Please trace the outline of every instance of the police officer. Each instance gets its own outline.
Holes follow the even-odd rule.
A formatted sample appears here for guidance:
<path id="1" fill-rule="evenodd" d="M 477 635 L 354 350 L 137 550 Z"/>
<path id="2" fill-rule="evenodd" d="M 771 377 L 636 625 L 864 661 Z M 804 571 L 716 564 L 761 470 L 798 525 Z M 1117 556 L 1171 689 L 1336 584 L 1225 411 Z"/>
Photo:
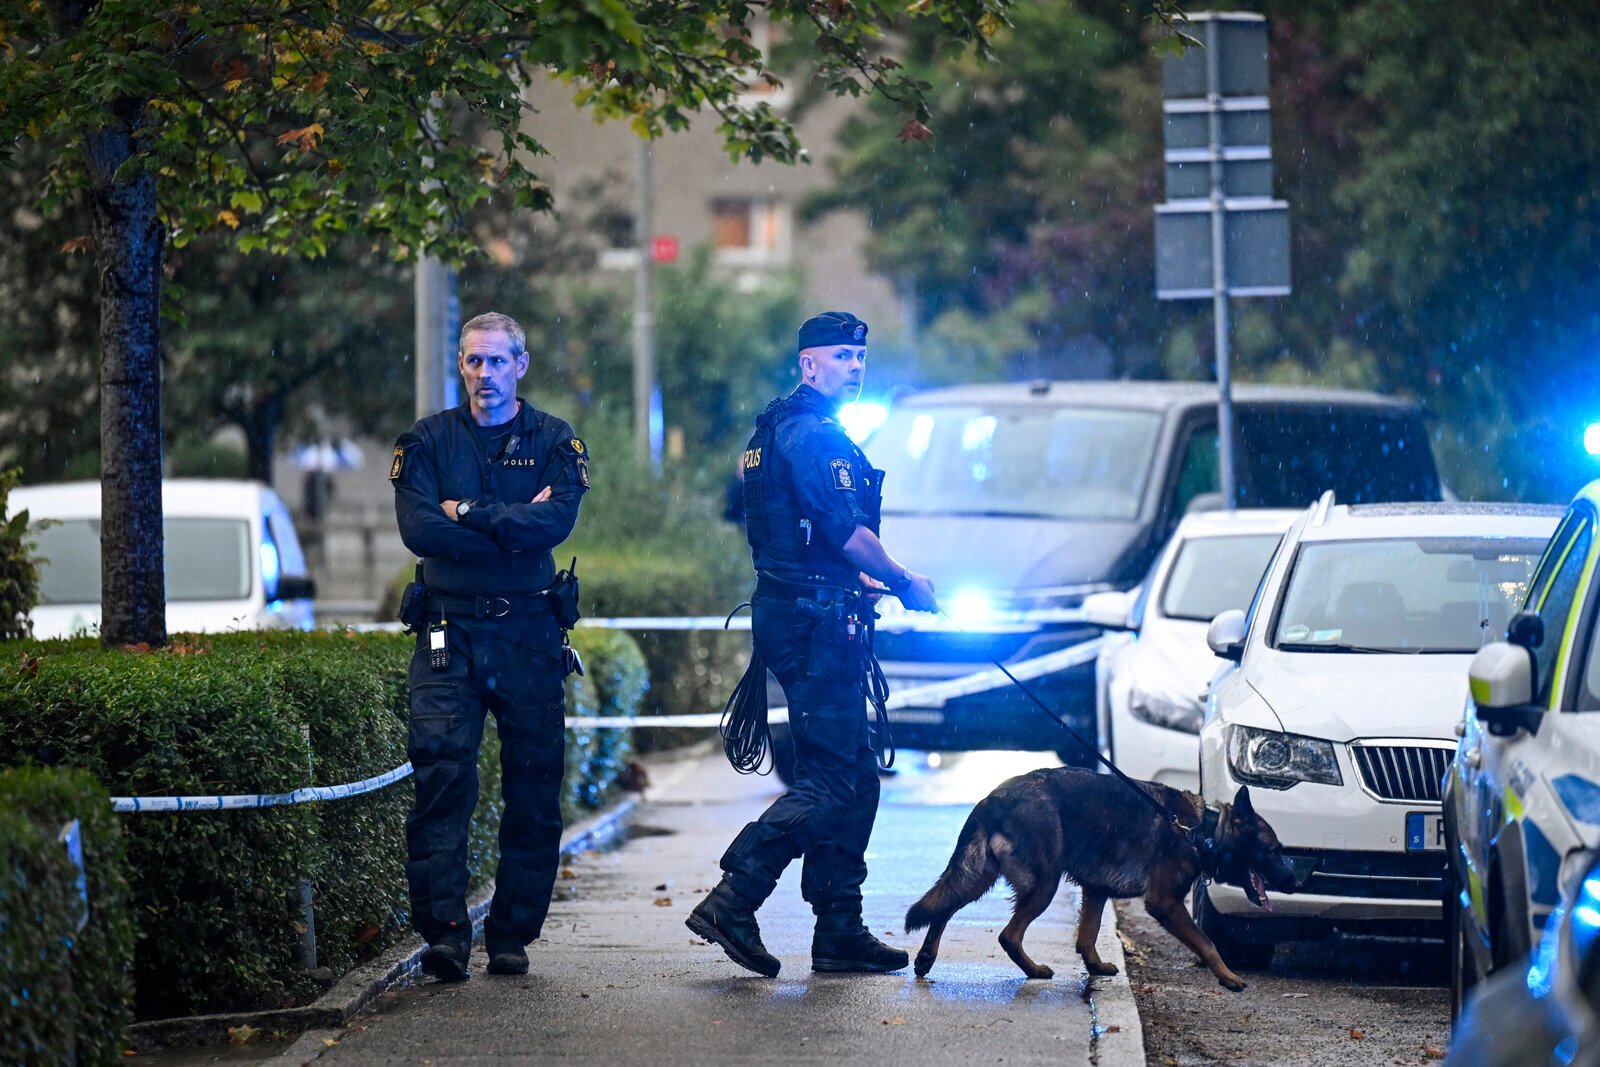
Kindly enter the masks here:
<path id="1" fill-rule="evenodd" d="M 458 362 L 467 402 L 420 420 L 396 442 L 390 474 L 402 541 L 421 561 L 418 578 L 426 594 L 415 602 L 419 638 L 409 668 L 410 700 L 409 757 L 414 768 L 415 804 L 407 822 L 408 877 L 413 925 L 429 944 L 420 961 L 424 971 L 445 980 L 466 979 L 473 931 L 466 906 L 468 829 L 478 795 L 477 759 L 487 711 L 496 717 L 501 744 L 504 804 L 495 889 L 484 931 L 490 974 L 526 974 L 525 946 L 540 935 L 556 874 L 562 828 L 559 799 L 564 766 L 564 636 L 548 591 L 557 575 L 551 551 L 570 535 L 589 481 L 587 449 L 565 420 L 538 410 L 515 393 L 530 364 L 523 329 L 509 316 L 489 312 L 469 320 L 461 329 Z"/>
<path id="2" fill-rule="evenodd" d="M 772 401 L 760 417 L 742 461 L 747 532 L 758 577 L 752 605 L 755 648 L 785 690 L 795 751 L 794 786 L 737 836 L 720 861 L 725 876 L 686 920 L 692 932 L 720 946 L 734 962 L 764 976 L 776 976 L 781 965 L 762 944 L 754 912 L 770 894 L 788 863 L 803 856 L 802 894 L 816 915 L 811 961 L 815 971 L 884 972 L 906 967 L 908 954 L 879 942 L 863 925 L 861 888 L 867 873 L 864 857 L 879 801 L 878 773 L 865 712 L 863 639 L 871 608 L 864 593 L 891 592 L 912 610 L 937 611 L 932 582 L 894 562 L 878 538 L 882 472 L 873 469 L 836 420 L 839 406 L 858 397 L 865 369 L 867 325 L 848 312 L 826 312 L 806 320 L 798 331 L 798 361 L 803 381 L 790 395 Z"/>

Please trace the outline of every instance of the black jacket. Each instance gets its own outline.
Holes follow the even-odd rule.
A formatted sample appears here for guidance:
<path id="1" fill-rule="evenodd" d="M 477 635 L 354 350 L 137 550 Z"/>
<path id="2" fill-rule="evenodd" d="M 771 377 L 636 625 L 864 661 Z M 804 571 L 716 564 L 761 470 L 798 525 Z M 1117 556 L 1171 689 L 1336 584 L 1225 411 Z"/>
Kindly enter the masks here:
<path id="1" fill-rule="evenodd" d="M 499 455 L 488 455 L 474 426 L 467 403 L 420 420 L 397 439 L 390 473 L 400 534 L 407 548 L 423 559 L 424 581 L 431 592 L 452 595 L 497 595 L 535 592 L 550 586 L 556 570 L 551 552 L 569 536 L 577 519 L 581 497 L 589 485 L 588 452 L 567 421 L 538 410 L 519 398 L 519 408 Z M 473 500 L 473 506 L 460 523 L 449 518 L 439 505 L 445 500 Z M 553 491 L 550 500 L 535 504 L 530 501 L 546 485 Z"/>

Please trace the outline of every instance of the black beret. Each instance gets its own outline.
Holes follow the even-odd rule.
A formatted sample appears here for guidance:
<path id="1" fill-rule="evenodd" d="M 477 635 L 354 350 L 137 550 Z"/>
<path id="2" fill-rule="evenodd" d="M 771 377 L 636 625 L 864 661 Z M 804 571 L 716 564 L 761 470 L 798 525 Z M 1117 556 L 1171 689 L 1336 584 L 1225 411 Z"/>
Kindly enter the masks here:
<path id="1" fill-rule="evenodd" d="M 802 323 L 798 332 L 798 350 L 816 347 L 843 345 L 865 346 L 868 329 L 868 325 L 849 312 L 828 311 L 809 318 Z"/>

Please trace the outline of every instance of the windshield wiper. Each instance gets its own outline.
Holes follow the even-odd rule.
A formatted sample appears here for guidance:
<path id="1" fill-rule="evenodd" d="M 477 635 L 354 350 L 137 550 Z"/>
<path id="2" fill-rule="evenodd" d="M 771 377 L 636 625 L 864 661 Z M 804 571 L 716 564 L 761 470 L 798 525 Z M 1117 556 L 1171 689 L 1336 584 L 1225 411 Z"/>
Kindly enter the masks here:
<path id="1" fill-rule="evenodd" d="M 1422 647 L 1410 648 L 1401 648 L 1366 646 L 1340 643 L 1309 643 L 1281 642 L 1276 646 L 1279 651 L 1352 653 L 1365 654 L 1417 654 L 1423 651 Z"/>

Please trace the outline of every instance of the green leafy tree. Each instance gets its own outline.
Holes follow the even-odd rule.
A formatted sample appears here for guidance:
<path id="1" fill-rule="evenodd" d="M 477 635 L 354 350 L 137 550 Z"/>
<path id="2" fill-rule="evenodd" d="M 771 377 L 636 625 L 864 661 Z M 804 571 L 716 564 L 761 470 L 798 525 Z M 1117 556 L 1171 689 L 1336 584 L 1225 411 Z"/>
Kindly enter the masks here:
<path id="1" fill-rule="evenodd" d="M 11 515 L 8 496 L 19 480 L 19 471 L 14 468 L 0 471 L 0 641 L 29 637 L 32 631 L 30 613 L 38 601 L 39 568 L 29 530 L 29 513 L 25 510 Z"/>
<path id="2" fill-rule="evenodd" d="M 1352 19 L 1348 48 L 1366 59 L 1359 85 L 1379 117 L 1362 145 L 1364 166 L 1341 191 L 1362 227 L 1342 283 L 1350 299 L 1367 309 L 1359 328 L 1364 342 L 1385 354 L 1385 369 L 1394 381 L 1429 399 L 1456 427 L 1453 449 L 1478 455 L 1479 467 L 1499 467 L 1502 480 L 1477 480 L 1480 491 L 1552 500 L 1570 495 L 1578 475 L 1566 458 L 1579 455 L 1578 435 L 1591 413 L 1571 406 L 1576 399 L 1600 400 L 1600 369 L 1593 358 L 1600 335 L 1594 309 L 1600 306 L 1600 205 L 1595 176 L 1600 173 L 1600 139 L 1593 135 L 1600 108 L 1600 73 L 1592 59 L 1600 40 L 1592 10 L 1586 3 L 1473 0 L 1451 5 L 1371 0 Z"/>
<path id="3" fill-rule="evenodd" d="M 603 116 L 627 119 L 644 135 L 687 125 L 696 112 L 713 112 L 734 156 L 791 161 L 800 153 L 791 126 L 767 106 L 740 104 L 741 88 L 767 73 L 748 29 L 757 12 L 807 26 L 817 34 L 822 78 L 839 93 L 876 89 L 902 102 L 914 132 L 928 116 L 922 83 L 880 48 L 882 33 L 903 16 L 938 26 L 938 36 L 981 52 L 1004 21 L 1010 0 L 919 0 L 907 7 L 887 0 L 703 0 L 497 0 L 287 5 L 258 0 L 2 0 L 0 15 L 0 146 L 37 140 L 53 158 L 48 204 L 78 193 L 87 205 L 100 300 L 100 399 L 104 537 L 102 637 L 109 644 L 165 641 L 161 501 L 161 285 L 165 252 L 208 232 L 232 233 L 242 250 L 321 256 L 338 233 L 354 229 L 389 243 L 396 254 L 467 252 L 473 239 L 451 223 L 497 189 L 507 189 L 525 209 L 546 209 L 549 196 L 527 163 L 541 148 L 526 126 L 520 89 L 536 69 L 554 69 L 578 88 L 578 100 Z M 463 135 L 467 113 L 491 130 L 487 141 Z"/>

